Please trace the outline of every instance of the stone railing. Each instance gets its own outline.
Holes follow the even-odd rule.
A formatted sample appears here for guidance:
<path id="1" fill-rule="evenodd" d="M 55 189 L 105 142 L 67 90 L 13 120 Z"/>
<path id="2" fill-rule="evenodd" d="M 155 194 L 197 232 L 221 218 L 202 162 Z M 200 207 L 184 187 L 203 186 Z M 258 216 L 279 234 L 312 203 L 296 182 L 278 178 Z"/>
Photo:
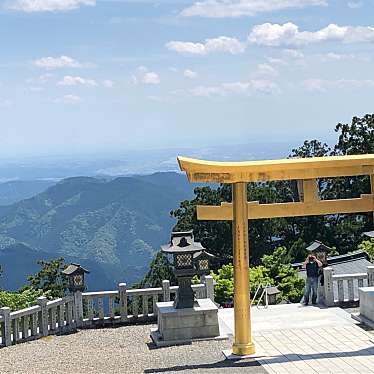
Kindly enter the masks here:
<path id="1" fill-rule="evenodd" d="M 7 346 L 53 334 L 60 334 L 72 332 L 79 328 L 92 328 L 98 326 L 138 323 L 156 321 L 157 317 L 156 303 L 160 301 L 169 301 L 174 299 L 179 286 L 170 286 L 169 280 L 164 280 L 161 287 L 157 288 L 135 289 L 127 289 L 126 283 L 119 283 L 118 290 L 112 291 L 88 292 L 83 293 L 77 292 L 73 295 L 50 301 L 43 297 L 37 298 L 37 305 L 21 310 L 11 312 L 9 308 L 0 308 L 0 347 Z M 211 298 L 214 302 L 214 288 L 212 276 L 206 276 L 201 284 L 192 285 L 197 298 Z"/>
<path id="2" fill-rule="evenodd" d="M 1 335 L 0 346 L 7 346 L 21 342 L 37 339 L 44 336 L 54 334 L 70 332 L 76 328 L 74 317 L 74 300 L 73 296 L 68 296 L 63 298 L 47 301 L 47 297 L 39 297 L 37 300 L 37 305 L 21 310 L 11 312 L 9 308 L 5 307 L 0 309 L 0 329 Z"/>
<path id="3" fill-rule="evenodd" d="M 333 274 L 333 269 L 329 267 L 324 268 L 324 285 L 323 290 L 324 304 L 327 306 L 338 306 L 359 304 L 359 293 L 358 289 L 365 286 L 374 286 L 374 266 L 367 266 L 367 273 L 343 274 Z"/>
<path id="4" fill-rule="evenodd" d="M 120 283 L 117 291 L 86 292 L 82 294 L 76 293 L 76 298 L 81 298 L 82 301 L 77 300 L 77 305 L 82 305 L 81 309 L 77 311 L 78 321 L 77 320 L 78 327 L 82 326 L 87 327 L 94 327 L 99 325 L 156 321 L 157 317 L 156 303 L 160 301 L 168 301 L 173 300 L 178 289 L 178 286 L 170 286 L 169 280 L 164 280 L 161 287 L 157 288 L 135 289 L 127 289 L 126 283 Z M 214 292 L 213 279 L 211 276 L 207 276 L 202 284 L 192 285 L 197 298 L 211 298 L 214 302 Z"/>

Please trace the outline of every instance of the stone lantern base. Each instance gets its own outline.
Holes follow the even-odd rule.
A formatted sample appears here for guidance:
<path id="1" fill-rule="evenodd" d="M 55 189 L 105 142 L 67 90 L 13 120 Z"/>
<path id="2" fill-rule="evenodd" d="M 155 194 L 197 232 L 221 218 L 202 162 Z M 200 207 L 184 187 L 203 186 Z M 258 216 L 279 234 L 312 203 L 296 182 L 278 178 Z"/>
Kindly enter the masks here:
<path id="1" fill-rule="evenodd" d="M 151 338 L 157 346 L 167 346 L 186 343 L 196 339 L 213 338 L 219 338 L 220 334 L 218 320 L 218 307 L 209 299 L 196 299 L 196 305 L 192 308 L 177 309 L 173 306 L 173 302 L 157 302 L 158 318 L 158 329 L 151 329 Z"/>

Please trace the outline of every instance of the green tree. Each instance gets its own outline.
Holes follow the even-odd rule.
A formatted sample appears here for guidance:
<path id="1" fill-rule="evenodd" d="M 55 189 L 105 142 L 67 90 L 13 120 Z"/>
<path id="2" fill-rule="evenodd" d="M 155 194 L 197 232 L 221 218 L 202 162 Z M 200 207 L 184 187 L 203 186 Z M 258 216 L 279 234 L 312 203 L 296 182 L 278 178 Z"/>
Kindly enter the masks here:
<path id="1" fill-rule="evenodd" d="M 43 294 L 51 298 L 58 298 L 64 296 L 64 290 L 67 285 L 66 280 L 61 272 L 67 265 L 62 257 L 61 258 L 53 259 L 50 261 L 39 260 L 38 263 L 41 267 L 40 271 L 33 275 L 28 276 L 28 284 L 23 289 L 28 289 L 41 290 Z"/>
<path id="2" fill-rule="evenodd" d="M 255 267 L 251 267 L 249 276 L 251 297 L 253 297 L 260 283 L 264 286 L 268 284 L 278 287 L 280 291 L 279 300 L 287 300 L 293 302 L 299 302 L 302 296 L 304 287 L 304 280 L 299 276 L 298 272 L 289 265 L 289 256 L 286 247 L 278 247 L 272 255 L 264 255 L 261 261 L 261 265 Z M 212 273 L 215 283 L 215 298 L 217 303 L 222 303 L 233 298 L 234 291 L 233 276 L 234 269 L 232 264 L 224 265 L 217 271 Z"/>
<path id="3" fill-rule="evenodd" d="M 32 288 L 28 288 L 23 290 L 19 292 L 12 292 L 0 290 L 0 307 L 9 307 L 13 311 L 22 309 L 27 308 L 36 304 L 37 298 L 43 295 L 43 290 L 36 290 Z"/>
<path id="4" fill-rule="evenodd" d="M 172 267 L 165 253 L 159 251 L 155 256 L 150 264 L 150 268 L 148 272 L 143 279 L 139 284 L 135 285 L 136 289 L 138 287 L 142 288 L 145 287 L 162 287 L 162 280 L 170 280 L 171 284 L 175 284 L 176 282 Z"/>
<path id="5" fill-rule="evenodd" d="M 374 239 L 368 239 L 370 240 L 365 240 L 361 242 L 358 246 L 358 249 L 367 252 L 371 260 L 371 262 L 374 262 Z"/>

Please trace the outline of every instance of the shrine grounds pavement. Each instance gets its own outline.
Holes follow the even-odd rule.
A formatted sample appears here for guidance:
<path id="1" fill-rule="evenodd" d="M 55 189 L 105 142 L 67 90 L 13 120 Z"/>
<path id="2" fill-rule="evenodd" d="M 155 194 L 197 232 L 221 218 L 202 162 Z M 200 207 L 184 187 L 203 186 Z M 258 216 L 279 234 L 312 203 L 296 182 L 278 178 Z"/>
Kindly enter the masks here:
<path id="1" fill-rule="evenodd" d="M 52 336 L 31 342 L 0 349 L 0 373 L 26 374 L 31 373 L 59 373 L 74 374 L 99 373 L 103 374 L 118 373 L 264 373 L 374 373 L 374 331 L 366 331 L 357 325 L 348 313 L 339 308 L 303 307 L 297 304 L 270 306 L 268 310 L 252 308 L 253 330 L 256 352 L 253 358 L 234 361 L 225 360 L 222 351 L 231 348 L 232 340 L 210 341 L 201 341 L 190 344 L 156 349 L 149 337 L 150 328 L 155 325 L 140 325 L 101 329 L 84 330 L 74 334 L 63 336 Z M 232 333 L 233 325 L 233 309 L 219 310 L 221 332 Z"/>
<path id="2" fill-rule="evenodd" d="M 51 336 L 34 341 L 0 349 L 0 374 L 27 374 L 31 373 L 50 374 L 58 373 L 69 374 L 86 374 L 97 373 L 104 374 L 119 373 L 123 374 L 148 373 L 233 373 L 266 374 L 266 370 L 257 362 L 252 359 L 235 362 L 225 360 L 221 351 L 231 346 L 230 340 L 195 342 L 191 344 L 156 349 L 149 338 L 150 328 L 155 326 L 150 324 L 114 328 L 83 330 L 75 334 L 60 336 Z"/>

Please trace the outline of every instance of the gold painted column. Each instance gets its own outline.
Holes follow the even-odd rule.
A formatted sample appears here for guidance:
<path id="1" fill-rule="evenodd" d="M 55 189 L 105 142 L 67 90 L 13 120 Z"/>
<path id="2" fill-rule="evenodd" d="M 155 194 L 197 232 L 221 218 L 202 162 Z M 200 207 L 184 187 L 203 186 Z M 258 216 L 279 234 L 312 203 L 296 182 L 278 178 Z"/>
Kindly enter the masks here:
<path id="1" fill-rule="evenodd" d="M 255 353 L 255 348 L 252 342 L 251 326 L 250 307 L 249 284 L 249 264 L 248 231 L 247 192 L 247 183 L 241 182 L 232 184 L 233 208 L 233 244 L 234 266 L 234 319 L 235 329 L 234 333 L 233 354 L 238 355 L 248 355 Z"/>

